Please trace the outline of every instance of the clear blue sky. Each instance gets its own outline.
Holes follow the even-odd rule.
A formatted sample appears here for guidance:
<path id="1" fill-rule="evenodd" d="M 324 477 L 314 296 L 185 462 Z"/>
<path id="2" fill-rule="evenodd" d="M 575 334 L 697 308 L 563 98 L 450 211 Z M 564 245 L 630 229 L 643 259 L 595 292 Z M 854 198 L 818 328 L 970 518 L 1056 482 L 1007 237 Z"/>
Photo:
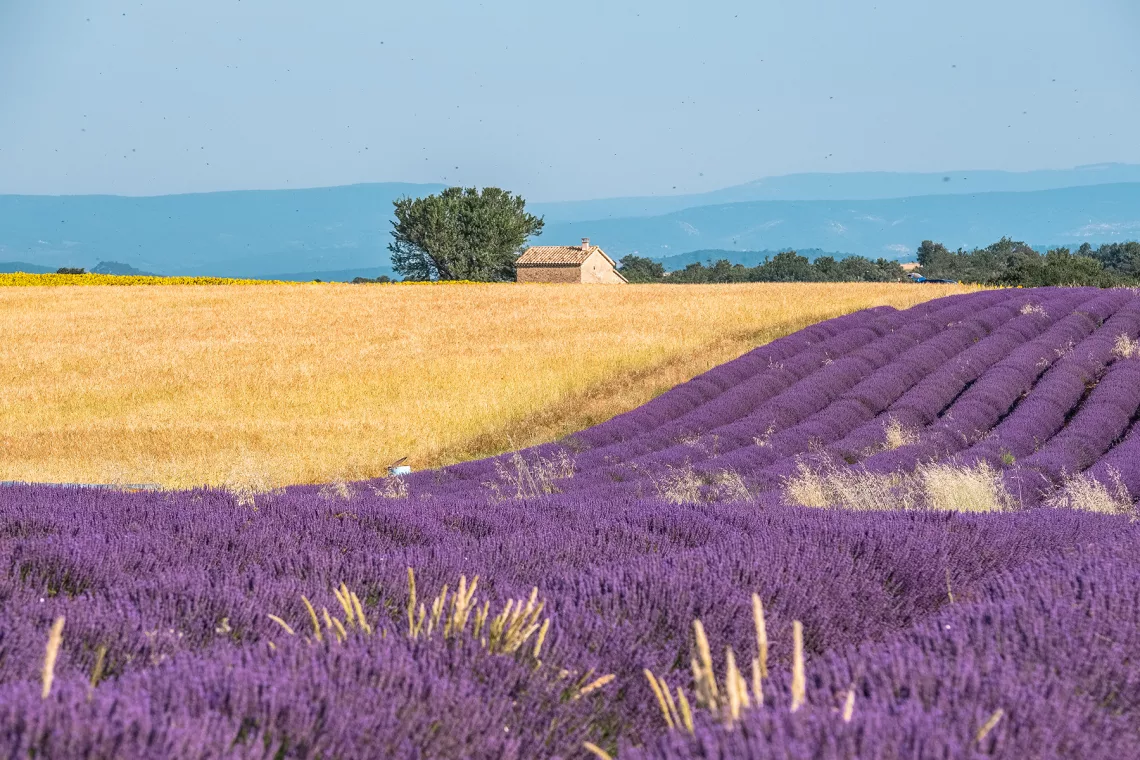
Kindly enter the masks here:
<path id="1" fill-rule="evenodd" d="M 786 0 L 629 1 L 449 0 L 394 2 L 387 0 L 0 0 L 0 193 L 162 193 L 247 188 L 307 187 L 381 180 L 507 186 L 534 201 L 701 191 L 777 174 L 811 171 L 1059 168 L 1110 161 L 1140 163 L 1140 4 L 1133 0 Z"/>

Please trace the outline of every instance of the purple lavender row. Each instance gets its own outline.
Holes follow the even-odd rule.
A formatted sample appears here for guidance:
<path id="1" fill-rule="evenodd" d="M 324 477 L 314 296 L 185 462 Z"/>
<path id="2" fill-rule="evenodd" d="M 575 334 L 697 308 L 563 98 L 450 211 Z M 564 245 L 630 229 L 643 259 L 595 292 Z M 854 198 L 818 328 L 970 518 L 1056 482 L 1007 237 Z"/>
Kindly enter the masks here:
<path id="1" fill-rule="evenodd" d="M 1085 475 L 1101 484 L 1112 494 L 1122 485 L 1127 493 L 1116 495 L 1130 500 L 1135 504 L 1140 498 L 1140 467 L 1136 467 L 1140 458 L 1140 421 L 1134 417 L 1129 433 L 1086 471 Z"/>
<path id="2" fill-rule="evenodd" d="M 731 454 L 743 450 L 743 456 L 763 454 L 755 444 L 756 437 L 775 435 L 823 411 L 867 374 L 897 358 L 899 354 L 912 347 L 918 338 L 932 336 L 939 319 L 952 319 L 963 312 L 955 311 L 948 315 L 936 311 L 925 319 L 913 320 L 906 311 L 873 334 L 848 333 L 840 337 L 850 349 L 837 360 L 827 356 L 820 357 L 817 371 L 791 384 L 735 422 L 717 426 L 712 416 L 706 419 L 705 426 L 716 441 L 716 449 L 706 446 L 695 448 L 687 444 L 676 445 L 655 455 L 634 460 L 642 467 L 652 468 L 665 464 L 675 465 L 683 461 L 695 463 L 706 462 L 711 466 L 722 467 L 736 465 Z"/>
<path id="3" fill-rule="evenodd" d="M 760 347 L 735 360 L 714 368 L 631 411 L 574 435 L 577 445 L 589 449 L 597 449 L 616 444 L 656 427 L 742 382 L 754 382 L 799 354 L 850 329 L 875 321 L 884 313 L 894 311 L 888 307 L 877 307 L 823 322 Z M 495 472 L 494 458 L 454 465 L 444 469 L 443 475 L 447 480 L 481 483 Z M 524 455 L 541 455 L 552 446 L 523 451 Z"/>
<path id="4" fill-rule="evenodd" d="M 984 461 L 995 467 L 1003 467 L 1009 457 L 1022 458 L 1034 452 L 1060 431 L 1101 377 L 1114 358 L 1117 337 L 1122 334 L 1134 335 L 1140 332 L 1140 299 L 1132 298 L 1114 314 L 1091 336 L 1077 345 L 1058 360 L 1045 374 L 1033 390 L 993 431 L 992 435 L 964 452 L 958 459 L 966 465 Z"/>
<path id="5" fill-rule="evenodd" d="M 1100 324 L 1083 311 L 1068 313 L 1067 304 L 1050 301 L 1044 304 L 1045 309 L 1055 309 L 1055 314 L 1027 314 L 1009 325 L 1028 340 L 1016 346 L 1010 346 L 974 381 L 934 420 L 922 430 L 918 442 L 872 456 L 864 462 L 869 471 L 888 472 L 911 469 L 920 462 L 945 459 L 974 443 L 1002 420 L 1023 396 L 1030 396 L 1039 377 L 1070 347 L 1089 336 Z M 1083 304 L 1086 310 L 1109 314 L 1124 304 L 1128 295 L 1111 291 Z M 900 409 L 897 413 L 902 418 L 906 413 Z"/>
<path id="6" fill-rule="evenodd" d="M 1113 627 L 1137 617 L 1136 587 L 1140 584 L 1136 564 L 1119 550 L 1095 550 L 1086 559 L 1045 561 L 1010 574 L 990 584 L 984 597 L 953 607 L 891 641 L 807 659 L 807 705 L 796 713 L 789 711 L 789 678 L 780 672 L 770 684 L 764 708 L 749 710 L 735 728 L 699 715 L 696 735 L 675 730 L 644 746 L 622 746 L 621 757 L 642 760 L 813 758 L 820 760 L 957 757 L 1040 758 L 1120 758 L 1140 756 L 1140 725 L 1134 712 L 1140 688 L 1131 657 L 1140 647 L 1140 633 Z M 1043 668 L 1023 670 L 1017 653 L 1032 651 Z M 843 716 L 847 692 L 855 694 L 849 720 Z M 1073 657 L 1073 652 L 1103 651 L 1103 658 Z"/>
<path id="7" fill-rule="evenodd" d="M 940 343 L 932 341 L 901 360 L 902 366 L 898 376 L 878 391 L 873 383 L 863 387 L 867 403 L 878 408 L 889 408 L 892 414 L 915 405 L 916 400 L 934 397 L 935 403 L 942 402 L 929 416 L 918 415 L 918 420 L 911 423 L 924 425 L 955 397 L 969 379 L 959 379 L 963 375 L 960 365 L 976 366 L 978 351 L 988 351 L 996 332 L 1013 320 L 1021 318 L 1019 302 L 1009 301 L 979 312 L 974 318 L 947 326 Z M 829 447 L 834 454 L 846 458 L 859 458 L 865 451 L 881 444 L 883 439 L 883 423 L 875 420 L 864 424 Z M 899 393 L 900 385 L 914 371 L 921 373 L 921 380 Z"/>
<path id="8" fill-rule="evenodd" d="M 993 320 L 1013 318 L 1010 310 L 999 306 L 979 312 L 974 304 L 966 303 L 961 311 L 936 315 L 948 319 L 931 332 L 912 333 L 910 337 L 927 339 L 920 342 L 912 340 L 906 350 L 897 353 L 873 371 L 852 372 L 852 377 L 859 381 L 829 405 L 800 423 L 775 433 L 762 442 L 766 445 L 742 449 L 728 455 L 715 464 L 752 475 L 760 487 L 770 487 L 779 483 L 794 459 L 807 451 L 813 443 L 825 444 L 843 439 L 857 428 L 876 418 L 909 389 L 944 363 L 948 357 L 973 345 L 974 339 L 991 331 L 995 325 Z M 906 329 L 917 330 L 925 326 L 917 321 Z M 946 323 L 955 325 L 947 330 Z M 775 465 L 777 471 L 767 471 Z"/>
<path id="9" fill-rule="evenodd" d="M 1023 303 L 1018 301 L 977 313 L 970 319 L 952 324 L 939 335 L 919 346 L 858 385 L 850 396 L 826 410 L 816 424 L 818 440 L 827 446 L 827 456 L 855 461 L 882 447 L 886 419 L 901 416 L 898 408 L 930 386 L 945 386 L 947 377 L 954 379 L 955 373 L 946 371 L 946 367 L 956 357 L 965 364 L 976 363 L 978 350 L 989 350 L 997 341 L 1003 348 L 1024 335 L 1024 329 L 1040 330 L 1044 318 L 1037 314 L 1021 315 Z M 794 472 L 804 450 L 803 446 L 770 453 L 763 469 L 750 470 L 750 481 L 761 490 L 780 488 L 786 478 Z M 1058 317 L 1064 313 L 1054 303 L 1054 314 Z"/>
<path id="10" fill-rule="evenodd" d="M 1012 493 L 1017 494 L 1024 504 L 1033 505 L 1044 499 L 1050 492 L 1095 463 L 1124 435 L 1140 412 L 1140 361 L 1126 359 L 1114 361 L 1077 413 L 1061 431 L 1034 453 L 1022 459 L 1005 473 L 1006 488 Z"/>
<path id="11" fill-rule="evenodd" d="M 683 410 L 692 406 L 708 373 L 663 395 L 654 401 L 666 418 L 678 418 L 676 422 L 666 421 L 659 430 L 650 430 L 621 442 L 589 449 L 575 457 L 578 470 L 603 477 L 602 470 L 608 466 L 628 462 L 640 454 L 673 444 L 681 434 L 695 429 L 693 417 L 699 417 L 710 407 L 715 419 L 744 414 L 761 402 L 778 394 L 799 379 L 810 375 L 832 357 L 857 348 L 861 341 L 871 341 L 882 332 L 909 319 L 909 313 L 884 308 L 877 310 L 868 310 L 822 323 L 832 335 L 798 348 L 794 342 L 786 344 L 796 349 L 781 361 L 774 361 L 770 353 L 763 364 L 756 366 L 756 361 L 767 346 L 745 355 L 755 371 L 754 377 L 743 379 L 688 415 Z M 480 489 L 497 475 L 496 467 L 504 464 L 501 457 L 450 467 L 432 476 L 428 489 L 438 495 L 464 493 Z M 520 452 L 526 460 L 557 455 L 563 444 L 547 444 Z M 409 481 L 413 489 L 421 488 L 427 477 L 422 475 Z M 587 483 L 571 483 L 568 487 L 579 490 Z M 705 382 L 703 386 L 707 392 L 712 386 Z M 584 440 L 579 433 L 574 439 Z"/>
<path id="12" fill-rule="evenodd" d="M 906 430 L 922 430 L 935 423 L 960 395 L 990 368 L 1026 342 L 1039 336 L 1077 303 L 1089 300 L 1094 294 L 1084 290 L 1041 289 L 1045 292 L 1033 292 L 1024 303 L 1011 302 L 1007 305 L 1014 310 L 1013 317 L 984 337 L 976 340 L 975 344 L 946 362 L 897 400 L 889 409 L 890 417 Z M 870 434 L 876 442 L 881 441 L 882 422 L 865 425 L 850 438 Z M 1045 315 L 1023 311 L 1027 304 L 1044 307 Z"/>
<path id="13" fill-rule="evenodd" d="M 853 326 L 781 362 L 772 362 L 763 371 L 684 413 L 676 416 L 656 428 L 624 441 L 620 445 L 601 448 L 585 452 L 580 459 L 585 469 L 600 465 L 627 462 L 677 445 L 681 441 L 697 439 L 703 435 L 718 434 L 731 423 L 753 413 L 760 406 L 814 373 L 829 370 L 828 365 L 854 353 L 861 353 L 867 342 L 880 341 L 883 335 L 893 331 L 916 318 L 914 314 L 884 308 L 874 318 L 857 327 Z M 953 308 L 953 303 L 942 304 L 942 310 Z M 730 439 L 724 445 L 734 445 Z"/>
<path id="14" fill-rule="evenodd" d="M 986 716 L 996 707 L 975 684 L 1004 693 L 1014 735 L 1037 736 L 1042 703 L 1023 699 L 1026 692 L 1095 693 L 1076 714 L 1112 739 L 1112 725 L 1135 726 L 1134 671 L 1123 659 L 1140 627 L 1133 593 L 1140 525 L 1062 511 L 1006 516 L 866 515 L 773 507 L 679 506 L 650 501 L 550 499 L 489 505 L 465 499 L 389 500 L 366 493 L 333 502 L 299 490 L 260 501 L 257 512 L 215 492 L 156 495 L 8 488 L 0 498 L 0 749 L 8 756 L 222 757 L 439 756 L 540 758 L 573 756 L 584 741 L 628 747 L 654 745 L 667 733 L 640 670 L 647 666 L 683 686 L 693 618 L 700 618 L 718 649 L 728 643 L 747 658 L 755 654 L 748 596 L 757 590 L 766 604 L 774 676 L 767 687 L 773 716 L 786 714 L 791 620 L 803 620 L 809 644 L 809 713 L 829 716 L 831 691 L 859 682 L 861 719 L 906 728 L 899 717 L 934 697 L 935 713 Z M 490 654 L 473 641 L 410 640 L 404 635 L 407 566 L 416 567 L 422 599 L 463 574 L 480 574 L 480 592 L 498 604 L 539 587 L 552 620 L 541 663 Z M 300 595 L 339 614 L 331 590 L 343 582 L 359 594 L 370 622 L 386 636 L 353 634 L 346 643 L 307 644 L 308 616 Z M 59 614 L 67 618 L 52 694 L 40 698 L 45 633 Z M 588 698 L 569 699 L 564 669 L 580 676 L 592 668 L 616 680 Z M 1090 554 L 1066 551 L 1095 544 L 1120 561 L 1090 567 Z M 1069 578 L 1080 578 L 1095 591 L 1075 613 Z M 1048 741 L 1080 742 L 1071 726 Z M 299 632 L 292 637 L 266 615 L 278 615 Z M 101 649 L 105 669 L 93 688 L 91 680 Z M 1055 562 L 1061 575 L 1041 573 L 1042 562 Z M 1058 673 L 1059 680 L 1034 680 L 1033 673 Z M 959 604 L 947 608 L 947 579 Z"/>

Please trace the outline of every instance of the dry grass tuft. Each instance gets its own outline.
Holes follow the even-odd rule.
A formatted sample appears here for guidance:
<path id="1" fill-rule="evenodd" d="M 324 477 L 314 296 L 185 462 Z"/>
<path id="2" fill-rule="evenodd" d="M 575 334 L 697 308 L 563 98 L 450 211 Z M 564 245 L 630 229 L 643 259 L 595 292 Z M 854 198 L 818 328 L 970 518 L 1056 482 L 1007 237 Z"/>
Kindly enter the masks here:
<path id="1" fill-rule="evenodd" d="M 271 478 L 258 461 L 247 453 L 243 455 L 232 465 L 227 473 L 220 480 L 221 488 L 232 495 L 239 506 L 254 506 L 258 496 L 271 494 L 276 492 Z"/>
<path id="2" fill-rule="evenodd" d="M 775 425 L 771 424 L 761 435 L 753 437 L 753 442 L 759 447 L 764 448 L 770 445 L 770 439 L 776 429 Z"/>
<path id="3" fill-rule="evenodd" d="M 1111 481 L 1109 485 L 1085 475 L 1080 475 L 1070 479 L 1062 486 L 1061 490 L 1047 501 L 1047 505 L 1056 508 L 1064 508 L 1110 515 L 1127 516 L 1134 520 L 1140 517 L 1137 507 L 1117 470 L 1110 468 L 1108 473 Z"/>
<path id="4" fill-rule="evenodd" d="M 1043 316 L 1047 316 L 1047 313 L 1041 304 L 1025 303 L 1020 310 L 1020 314 L 1025 315 L 1029 315 L 1033 314 Z"/>
<path id="5" fill-rule="evenodd" d="M 497 615 L 492 616 L 489 601 L 479 604 L 475 597 L 478 575 L 468 584 L 465 576 L 460 577 L 457 589 L 452 593 L 444 586 L 428 607 L 423 602 L 417 603 L 415 572 L 408 567 L 407 636 L 412 639 L 430 639 L 437 636 L 447 640 L 462 636 L 472 636 L 490 653 L 528 656 L 541 666 L 540 654 L 550 623 L 549 617 L 540 621 L 546 601 L 539 600 L 537 588 L 533 589 L 528 600 L 509 600 Z M 322 607 L 320 613 L 306 597 L 301 597 L 307 613 L 307 622 L 311 630 L 311 641 L 341 643 L 355 632 L 371 637 L 378 631 L 368 620 L 366 612 L 358 596 L 343 583 L 333 593 L 344 617 L 329 612 L 328 607 Z M 599 689 L 613 680 L 613 676 L 602 676 L 579 690 L 578 696 Z M 268 618 L 289 636 L 297 636 L 297 630 L 281 617 L 270 614 Z"/>
<path id="6" fill-rule="evenodd" d="M 405 455 L 418 470 L 553 441 L 647 402 L 654 395 L 755 347 L 824 319 L 882 304 L 905 308 L 929 299 L 978 289 L 953 285 L 760 283 L 732 285 L 656 285 L 598 288 L 577 285 L 353 286 L 315 285 L 80 287 L 0 288 L 0 420 L 0 480 L 105 483 L 112 468 L 123 467 L 123 481 L 172 487 L 221 486 L 236 458 L 247 455 L 255 472 L 268 474 L 266 486 L 327 482 L 346 471 L 362 479 L 380 476 L 394 458 Z"/>
<path id="7" fill-rule="evenodd" d="M 680 466 L 666 465 L 663 473 L 652 479 L 657 496 L 668 503 L 677 504 L 692 504 L 704 501 L 727 502 L 738 502 L 751 501 L 753 497 L 742 477 L 736 472 L 730 469 L 722 469 L 709 474 L 699 473 L 688 463 Z"/>
<path id="8" fill-rule="evenodd" d="M 702 481 L 690 465 L 686 465 L 678 467 L 667 465 L 664 473 L 653 480 L 654 487 L 658 496 L 664 501 L 674 504 L 688 504 L 700 502 Z"/>
<path id="9" fill-rule="evenodd" d="M 941 511 L 982 512 L 1002 512 L 1015 510 L 1017 503 L 1004 487 L 1000 471 L 995 470 L 984 462 L 972 468 L 948 464 L 933 464 L 920 466 L 917 473 L 922 483 L 926 509 Z"/>
<path id="10" fill-rule="evenodd" d="M 1113 353 L 1120 358 L 1127 359 L 1140 357 L 1140 342 L 1132 338 L 1126 333 L 1122 333 L 1118 335 L 1114 344 L 1114 349 Z"/>
<path id="11" fill-rule="evenodd" d="M 724 469 L 716 472 L 711 476 L 712 494 L 712 501 L 737 502 L 750 501 L 753 497 L 742 477 L 734 470 Z"/>
<path id="12" fill-rule="evenodd" d="M 802 506 L 819 508 L 838 507 L 859 511 L 906 511 L 918 509 L 969 512 L 1002 512 L 1016 509 L 1016 503 L 1003 485 L 1000 472 L 983 463 L 975 467 L 931 463 L 919 466 L 913 473 L 875 473 L 836 464 L 834 460 L 827 460 L 813 467 L 803 461 L 797 462 L 797 473 L 785 481 L 785 494 L 789 501 Z"/>
<path id="13" fill-rule="evenodd" d="M 797 473 L 785 482 L 785 492 L 788 499 L 794 503 L 805 507 L 825 508 L 837 505 L 859 511 L 906 510 L 915 508 L 913 489 L 907 488 L 904 477 L 898 474 L 883 474 L 871 473 L 840 466 L 831 460 L 826 460 L 823 464 L 813 467 L 803 461 L 797 462 Z"/>
<path id="14" fill-rule="evenodd" d="M 343 478 L 338 477 L 331 482 L 322 486 L 317 493 L 319 497 L 326 500 L 336 500 L 347 501 L 352 499 L 355 494 L 355 488 Z"/>
<path id="15" fill-rule="evenodd" d="M 395 499 L 402 499 L 408 497 L 407 483 L 400 476 L 388 476 L 382 479 L 379 486 L 372 486 L 371 490 L 373 494 L 382 498 Z"/>
<path id="16" fill-rule="evenodd" d="M 498 480 L 485 483 L 495 497 L 500 500 L 511 498 L 521 499 L 534 498 L 560 492 L 557 482 L 574 476 L 574 462 L 565 449 L 560 449 L 557 454 L 549 458 L 536 455 L 529 461 L 518 451 L 511 453 L 508 465 L 500 459 L 494 463 Z"/>
<path id="17" fill-rule="evenodd" d="M 918 442 L 918 433 L 904 428 L 897 418 L 891 416 L 884 427 L 885 443 L 884 441 L 885 450 L 893 450 Z"/>

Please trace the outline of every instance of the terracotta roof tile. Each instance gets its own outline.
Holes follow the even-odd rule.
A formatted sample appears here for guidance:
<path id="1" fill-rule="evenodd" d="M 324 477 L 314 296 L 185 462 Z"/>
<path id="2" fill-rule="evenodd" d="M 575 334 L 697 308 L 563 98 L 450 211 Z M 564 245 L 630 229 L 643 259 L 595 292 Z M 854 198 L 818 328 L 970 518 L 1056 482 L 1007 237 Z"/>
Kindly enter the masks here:
<path id="1" fill-rule="evenodd" d="M 579 246 L 533 246 L 528 248 L 516 262 L 516 265 L 581 265 L 598 246 L 592 246 L 589 250 L 584 250 Z"/>
<path id="2" fill-rule="evenodd" d="M 598 246 L 592 246 L 587 250 L 582 249 L 581 246 L 530 246 L 516 261 L 516 266 L 579 266 L 595 251 L 601 253 L 610 263 L 616 267 L 616 263 Z"/>

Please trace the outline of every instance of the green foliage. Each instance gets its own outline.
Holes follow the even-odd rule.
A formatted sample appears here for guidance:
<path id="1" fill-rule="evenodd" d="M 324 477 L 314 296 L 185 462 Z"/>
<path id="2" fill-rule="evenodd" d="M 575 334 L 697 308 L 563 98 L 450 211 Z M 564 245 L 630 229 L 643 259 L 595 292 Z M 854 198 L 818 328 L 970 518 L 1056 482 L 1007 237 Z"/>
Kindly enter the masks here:
<path id="1" fill-rule="evenodd" d="M 396 220 L 392 222 L 393 241 L 389 246 L 393 268 L 410 280 L 450 280 L 503 281 L 514 279 L 514 263 L 528 237 L 542 233 L 544 221 L 525 212 L 525 199 L 493 186 L 482 189 L 451 187 L 438 194 L 420 198 L 402 198 L 394 201 Z"/>
<path id="2" fill-rule="evenodd" d="M 389 283 L 393 281 L 391 278 L 385 275 L 381 275 L 375 278 L 370 278 L 359 276 L 355 277 L 352 281 L 353 284 L 386 283 Z"/>
<path id="3" fill-rule="evenodd" d="M 1140 275 L 1140 242 L 1106 244 L 1096 249 L 1085 243 L 1075 254 L 1066 248 L 1052 249 L 1042 254 L 1022 242 L 1003 238 L 992 245 L 970 251 L 959 250 L 952 252 L 939 243 L 924 241 L 918 250 L 919 272 L 928 279 L 950 279 L 964 282 L 1023 287 L 1087 285 L 1106 287 L 1135 284 Z"/>
<path id="4" fill-rule="evenodd" d="M 619 260 L 619 270 L 629 283 L 645 283 L 661 281 L 665 274 L 664 266 L 660 263 L 647 258 L 630 254 Z"/>
<path id="5" fill-rule="evenodd" d="M 85 268 L 72 268 L 64 267 L 57 270 L 56 274 L 67 275 L 80 275 L 85 274 Z"/>
<path id="6" fill-rule="evenodd" d="M 1078 255 L 1094 258 L 1108 271 L 1117 275 L 1140 279 L 1140 242 L 1131 241 L 1129 242 L 1104 244 L 1094 251 L 1087 243 L 1082 245 L 1078 251 Z"/>
<path id="7" fill-rule="evenodd" d="M 897 262 L 880 259 L 873 261 L 861 256 L 852 256 L 837 260 L 830 256 L 821 256 L 813 262 L 794 251 L 783 251 L 772 257 L 766 257 L 764 262 L 754 267 L 748 267 L 721 259 L 705 265 L 695 261 L 683 269 L 666 275 L 661 265 L 640 257 L 630 256 L 622 258 L 620 271 L 631 282 L 708 283 L 761 282 L 889 282 L 905 280 L 905 273 Z"/>

